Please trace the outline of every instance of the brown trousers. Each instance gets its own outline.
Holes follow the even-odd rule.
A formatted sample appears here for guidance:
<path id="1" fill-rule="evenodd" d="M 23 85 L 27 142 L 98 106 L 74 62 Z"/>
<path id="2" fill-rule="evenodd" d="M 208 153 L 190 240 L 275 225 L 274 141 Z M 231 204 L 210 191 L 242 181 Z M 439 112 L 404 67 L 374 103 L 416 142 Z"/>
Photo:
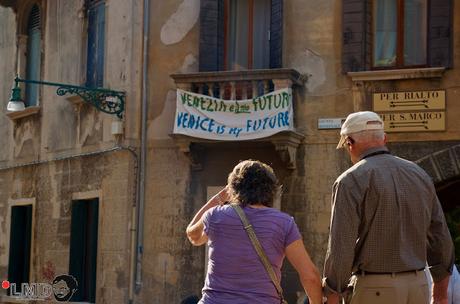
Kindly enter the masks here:
<path id="1" fill-rule="evenodd" d="M 428 284 L 425 273 L 423 270 L 396 274 L 363 274 L 357 275 L 353 292 L 350 304 L 429 304 L 429 300 Z"/>

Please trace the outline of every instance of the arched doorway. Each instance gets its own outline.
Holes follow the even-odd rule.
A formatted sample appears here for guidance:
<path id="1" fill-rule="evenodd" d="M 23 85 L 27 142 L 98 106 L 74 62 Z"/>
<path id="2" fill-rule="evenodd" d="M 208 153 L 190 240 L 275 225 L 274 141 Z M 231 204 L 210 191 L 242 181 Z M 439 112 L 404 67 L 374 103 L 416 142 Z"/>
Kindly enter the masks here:
<path id="1" fill-rule="evenodd" d="M 456 256 L 455 263 L 460 264 L 460 145 L 456 145 L 451 147 L 428 155 L 416 161 L 433 179 L 436 188 L 437 194 L 445 214 L 447 223 L 454 243 Z"/>
<path id="2" fill-rule="evenodd" d="M 436 184 L 437 193 L 445 214 L 448 227 L 452 237 L 454 244 L 456 256 L 455 263 L 460 265 L 460 175 L 455 179 L 447 182 Z"/>
<path id="3" fill-rule="evenodd" d="M 436 190 L 440 201 L 444 211 L 448 212 L 452 211 L 456 209 L 460 209 L 460 175 L 454 180 L 450 180 L 452 181 L 436 184 Z"/>

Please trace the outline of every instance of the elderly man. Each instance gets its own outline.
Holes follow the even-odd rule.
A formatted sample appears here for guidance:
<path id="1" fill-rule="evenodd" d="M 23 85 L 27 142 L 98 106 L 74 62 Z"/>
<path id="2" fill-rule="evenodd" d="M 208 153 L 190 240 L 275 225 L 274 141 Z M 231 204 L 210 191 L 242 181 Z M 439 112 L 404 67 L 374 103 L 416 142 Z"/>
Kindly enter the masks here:
<path id="1" fill-rule="evenodd" d="M 427 280 L 423 269 L 428 263 L 434 281 L 432 299 L 435 304 L 447 304 L 447 288 L 454 260 L 453 245 L 431 178 L 416 164 L 392 155 L 385 146 L 386 140 L 383 122 L 377 113 L 366 111 L 349 114 L 341 129 L 341 137 L 337 149 L 345 148 L 354 165 L 338 177 L 333 186 L 329 242 L 325 260 L 323 286 L 329 304 L 338 303 L 341 296 L 345 296 L 350 285 L 355 288 L 349 295 L 353 304 L 420 304 L 429 303 Z"/>

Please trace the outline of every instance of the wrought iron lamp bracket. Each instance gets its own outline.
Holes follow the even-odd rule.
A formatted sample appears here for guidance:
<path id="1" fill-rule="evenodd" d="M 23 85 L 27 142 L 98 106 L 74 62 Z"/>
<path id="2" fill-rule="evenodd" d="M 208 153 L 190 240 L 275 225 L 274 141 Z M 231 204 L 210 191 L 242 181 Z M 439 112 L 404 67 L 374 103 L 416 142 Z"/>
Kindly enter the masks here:
<path id="1" fill-rule="evenodd" d="M 114 114 L 121 119 L 123 116 L 125 105 L 125 92 L 112 90 L 103 88 L 91 88 L 66 84 L 43 81 L 28 80 L 17 77 L 15 79 L 16 84 L 13 93 L 16 88 L 16 99 L 20 99 L 19 82 L 37 84 L 55 86 L 57 86 L 56 94 L 59 96 L 70 95 L 77 95 L 82 98 L 85 102 L 90 104 L 103 112 L 110 114 Z"/>

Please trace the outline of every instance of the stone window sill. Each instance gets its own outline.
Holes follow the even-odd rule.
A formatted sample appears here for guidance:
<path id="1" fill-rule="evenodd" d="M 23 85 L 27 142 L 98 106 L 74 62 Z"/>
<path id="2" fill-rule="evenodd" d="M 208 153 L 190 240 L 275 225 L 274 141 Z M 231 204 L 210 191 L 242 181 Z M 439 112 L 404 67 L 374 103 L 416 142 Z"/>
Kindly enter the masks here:
<path id="1" fill-rule="evenodd" d="M 6 114 L 11 120 L 15 121 L 21 118 L 37 115 L 40 113 L 41 107 L 39 106 L 30 106 L 32 107 L 28 107 L 21 111 L 7 112 Z"/>
<path id="2" fill-rule="evenodd" d="M 375 81 L 394 80 L 410 79 L 427 78 L 438 78 L 442 77 L 445 71 L 445 67 L 438 67 L 434 68 L 428 68 L 406 69 L 384 70 L 369 71 L 355 72 L 348 72 L 347 75 L 351 78 L 353 82 Z"/>

